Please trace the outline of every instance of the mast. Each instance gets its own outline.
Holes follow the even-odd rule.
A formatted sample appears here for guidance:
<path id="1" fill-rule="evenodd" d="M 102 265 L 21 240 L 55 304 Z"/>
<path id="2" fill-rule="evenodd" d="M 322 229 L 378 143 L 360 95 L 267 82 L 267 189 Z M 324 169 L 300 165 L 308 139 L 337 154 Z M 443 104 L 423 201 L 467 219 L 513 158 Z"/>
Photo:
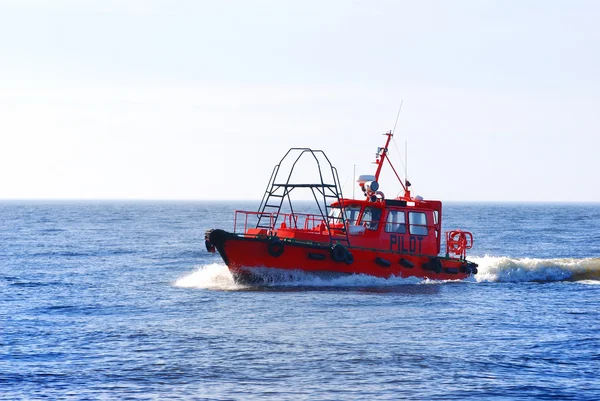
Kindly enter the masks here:
<path id="1" fill-rule="evenodd" d="M 387 156 L 389 143 L 393 135 L 392 131 L 389 131 L 383 135 L 385 135 L 389 136 L 388 137 L 384 148 L 379 148 L 378 150 L 376 164 L 378 164 L 377 171 L 376 169 L 375 177 L 376 181 L 379 181 L 379 177 L 383 163 L 385 160 Z"/>
<path id="2" fill-rule="evenodd" d="M 375 175 L 375 181 L 379 181 L 380 174 L 384 161 L 387 160 L 389 164 L 401 185 L 405 193 L 403 198 L 410 199 L 410 192 L 408 189 L 409 184 L 407 179 L 405 184 L 396 171 L 394 167 L 389 159 L 388 154 L 388 147 L 393 135 L 392 131 L 388 131 L 388 132 L 384 134 L 388 137 L 384 148 L 378 148 L 376 163 L 378 166 Z M 405 175 L 406 173 L 406 165 L 405 168 Z"/>
<path id="3" fill-rule="evenodd" d="M 406 198 L 410 198 L 410 191 L 408 188 L 410 187 L 410 183 L 408 180 L 408 175 L 407 171 L 408 165 L 408 156 L 407 145 L 407 141 L 405 141 L 405 168 L 405 176 L 404 174 L 405 182 L 404 188 L 405 192 L 405 196 Z"/>

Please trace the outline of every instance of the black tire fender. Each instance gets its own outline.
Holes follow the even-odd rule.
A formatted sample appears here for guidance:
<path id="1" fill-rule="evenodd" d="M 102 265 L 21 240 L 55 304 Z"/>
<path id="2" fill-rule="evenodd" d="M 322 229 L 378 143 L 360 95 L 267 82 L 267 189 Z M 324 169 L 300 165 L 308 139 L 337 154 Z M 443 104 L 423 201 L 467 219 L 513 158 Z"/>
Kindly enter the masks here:
<path id="1" fill-rule="evenodd" d="M 210 253 L 214 253 L 217 251 L 216 250 L 215 246 L 211 243 L 210 239 L 210 235 L 213 231 L 214 230 L 210 229 L 205 232 L 205 244 L 206 250 Z"/>
<path id="2" fill-rule="evenodd" d="M 438 274 L 442 272 L 443 270 L 442 262 L 441 261 L 438 257 L 433 257 L 435 258 L 432 258 L 427 262 L 423 264 L 423 269 L 433 271 Z"/>
<path id="3" fill-rule="evenodd" d="M 444 270 L 443 269 L 442 263 L 440 259 L 436 257 L 432 259 L 433 270 L 437 273 L 439 274 L 440 273 Z"/>
<path id="4" fill-rule="evenodd" d="M 405 258 L 401 258 L 399 261 L 399 264 L 404 267 L 407 268 L 412 268 L 415 266 L 414 263 L 409 260 Z"/>
<path id="5" fill-rule="evenodd" d="M 348 252 L 344 246 L 340 244 L 336 244 L 331 250 L 331 256 L 334 261 L 339 262 L 345 262 L 346 260 L 346 255 Z"/>
<path id="6" fill-rule="evenodd" d="M 380 257 L 376 257 L 375 262 L 380 266 L 384 268 L 388 268 L 391 266 L 391 262 L 388 260 Z"/>
<path id="7" fill-rule="evenodd" d="M 353 254 L 349 251 L 346 250 L 345 259 L 345 263 L 349 265 L 350 265 L 354 262 L 354 258 Z"/>
<path id="8" fill-rule="evenodd" d="M 269 254 L 274 257 L 278 257 L 282 255 L 283 254 L 285 249 L 284 245 L 280 239 L 274 238 L 268 245 L 267 249 Z"/>

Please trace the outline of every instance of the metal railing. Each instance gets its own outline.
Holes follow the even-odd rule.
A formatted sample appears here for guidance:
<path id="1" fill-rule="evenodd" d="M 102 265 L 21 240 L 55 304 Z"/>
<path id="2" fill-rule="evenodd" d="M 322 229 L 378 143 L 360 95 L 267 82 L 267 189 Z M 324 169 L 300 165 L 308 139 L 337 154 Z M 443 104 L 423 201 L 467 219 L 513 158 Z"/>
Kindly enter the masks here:
<path id="1" fill-rule="evenodd" d="M 276 229 L 275 225 L 277 221 L 281 221 L 280 225 L 277 229 L 301 230 L 310 231 L 318 231 L 327 230 L 325 221 L 321 215 L 314 214 L 298 213 L 259 212 L 249 211 L 235 210 L 234 215 L 234 233 L 246 235 L 250 224 L 251 227 L 256 227 L 256 222 L 249 222 L 250 216 L 255 216 L 257 220 L 268 221 L 268 227 L 264 227 L 267 231 L 267 235 L 272 235 L 274 230 Z M 243 229 L 238 231 L 238 225 L 241 227 L 243 223 Z"/>

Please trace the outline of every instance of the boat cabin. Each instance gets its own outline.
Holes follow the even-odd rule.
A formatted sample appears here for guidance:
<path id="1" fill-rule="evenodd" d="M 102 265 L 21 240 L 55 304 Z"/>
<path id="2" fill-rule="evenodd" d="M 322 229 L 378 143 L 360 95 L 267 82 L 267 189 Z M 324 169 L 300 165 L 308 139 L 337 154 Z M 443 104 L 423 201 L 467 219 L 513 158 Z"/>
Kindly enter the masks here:
<path id="1" fill-rule="evenodd" d="M 381 249 L 382 244 L 389 244 L 389 251 L 407 253 L 430 254 L 436 254 L 440 252 L 441 226 L 441 202 L 434 201 L 379 200 L 374 202 L 350 199 L 345 199 L 338 203 L 332 204 L 329 215 L 328 223 L 333 230 L 343 232 L 342 213 L 344 213 L 346 228 L 350 242 L 354 246 Z"/>

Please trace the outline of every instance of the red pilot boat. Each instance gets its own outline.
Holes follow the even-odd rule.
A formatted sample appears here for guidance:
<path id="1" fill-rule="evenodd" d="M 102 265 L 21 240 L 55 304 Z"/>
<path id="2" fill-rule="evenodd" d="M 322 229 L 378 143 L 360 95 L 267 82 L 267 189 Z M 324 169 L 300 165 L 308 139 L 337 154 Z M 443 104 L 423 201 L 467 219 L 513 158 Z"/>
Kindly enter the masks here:
<path id="1" fill-rule="evenodd" d="M 235 211 L 233 233 L 220 229 L 207 230 L 204 243 L 209 252 L 218 251 L 236 281 L 244 283 L 270 280 L 283 274 L 299 271 L 322 275 L 341 275 L 362 274 L 385 278 L 394 277 L 413 277 L 441 280 L 460 280 L 477 273 L 477 265 L 466 260 L 466 251 L 472 247 L 473 237 L 470 232 L 455 230 L 445 233 L 445 256 L 440 256 L 442 233 L 442 202 L 435 200 L 426 200 L 411 195 L 409 182 L 401 180 L 388 157 L 388 147 L 393 134 L 388 132 L 385 146 L 378 149 L 375 176 L 360 176 L 357 181 L 364 195 L 364 200 L 343 198 L 337 170 L 332 166 L 324 152 L 307 148 L 291 148 L 275 167 L 257 212 Z M 382 167 L 387 160 L 404 191 L 403 196 L 388 200 L 379 189 L 378 181 Z M 312 192 L 318 213 L 298 213 L 290 196 L 302 190 Z M 308 159 L 313 163 L 317 178 L 313 184 L 295 180 L 297 166 Z M 290 163 L 290 169 L 281 168 Z"/>

